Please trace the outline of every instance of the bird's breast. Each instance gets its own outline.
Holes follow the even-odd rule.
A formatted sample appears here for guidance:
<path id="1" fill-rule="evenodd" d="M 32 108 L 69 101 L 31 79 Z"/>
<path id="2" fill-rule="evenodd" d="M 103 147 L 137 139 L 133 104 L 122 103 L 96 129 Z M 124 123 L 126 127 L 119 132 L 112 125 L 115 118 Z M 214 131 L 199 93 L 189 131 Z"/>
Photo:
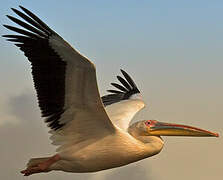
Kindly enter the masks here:
<path id="1" fill-rule="evenodd" d="M 126 133 L 120 133 L 108 136 L 101 139 L 82 148 L 78 149 L 77 145 L 70 147 L 69 150 L 60 153 L 63 159 L 63 163 L 64 163 L 63 167 L 67 166 L 64 171 L 75 172 L 93 172 L 107 169 L 122 166 L 143 159 L 152 155 L 147 149 L 144 144 L 136 140 L 132 137 Z"/>

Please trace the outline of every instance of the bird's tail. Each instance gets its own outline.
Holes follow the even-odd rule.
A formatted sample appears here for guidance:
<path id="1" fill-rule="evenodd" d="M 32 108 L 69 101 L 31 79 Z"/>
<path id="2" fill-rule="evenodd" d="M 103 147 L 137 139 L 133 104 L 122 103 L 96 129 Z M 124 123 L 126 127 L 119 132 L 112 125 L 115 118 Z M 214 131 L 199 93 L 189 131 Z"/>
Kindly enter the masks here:
<path id="1" fill-rule="evenodd" d="M 51 157 L 44 157 L 42 158 L 34 158 L 30 159 L 26 166 L 28 167 L 32 167 L 37 165 L 38 164 L 43 162 L 49 159 Z"/>

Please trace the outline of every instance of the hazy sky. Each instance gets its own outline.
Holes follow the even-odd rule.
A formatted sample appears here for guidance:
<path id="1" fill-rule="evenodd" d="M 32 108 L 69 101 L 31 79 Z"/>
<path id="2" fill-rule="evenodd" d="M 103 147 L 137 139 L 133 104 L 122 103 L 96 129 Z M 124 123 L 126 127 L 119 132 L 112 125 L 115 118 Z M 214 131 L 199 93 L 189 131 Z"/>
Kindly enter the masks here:
<path id="1" fill-rule="evenodd" d="M 110 87 L 109 83 L 115 80 L 115 76 L 120 73 L 118 69 L 122 68 L 132 75 L 142 93 L 147 104 L 147 108 L 137 115 L 134 121 L 142 119 L 155 119 L 166 122 L 173 122 L 193 125 L 223 134 L 223 117 L 222 113 L 223 105 L 223 22 L 223 1 L 217 0 L 199 0 L 195 1 L 187 0 L 152 1 L 122 0 L 103 1 L 96 0 L 74 1 L 68 0 L 64 1 L 42 0 L 35 1 L 25 0 L 9 0 L 1 2 L 0 11 L 0 24 L 12 24 L 4 15 L 13 14 L 10 8 L 22 5 L 35 13 L 51 27 L 82 53 L 91 59 L 97 67 L 98 82 L 101 94 Z M 45 125 L 40 118 L 40 113 L 36 101 L 30 70 L 30 64 L 19 50 L 10 43 L 0 37 L 0 161 L 0 179 L 9 180 L 25 179 L 19 173 L 30 157 L 39 157 L 53 154 L 55 147 L 51 146 Z M 88 179 L 93 180 L 128 179 L 175 180 L 200 179 L 205 180 L 222 178 L 223 144 L 222 138 L 196 138 L 166 137 L 165 146 L 161 153 L 155 156 L 133 164 L 123 167 L 91 174 L 75 174 L 56 172 L 31 176 L 30 180 L 45 179 L 49 180 L 74 179 L 80 180 Z M 8 34 L 7 30 L 0 26 L 0 34 Z"/>

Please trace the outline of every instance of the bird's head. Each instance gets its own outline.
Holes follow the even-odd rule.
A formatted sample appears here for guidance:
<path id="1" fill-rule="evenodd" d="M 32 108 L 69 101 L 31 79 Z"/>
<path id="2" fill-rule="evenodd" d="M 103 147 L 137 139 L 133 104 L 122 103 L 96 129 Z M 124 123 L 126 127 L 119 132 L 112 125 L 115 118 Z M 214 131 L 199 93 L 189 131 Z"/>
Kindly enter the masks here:
<path id="1" fill-rule="evenodd" d="M 158 153 L 162 150 L 164 142 L 161 136 L 182 136 L 203 137 L 219 137 L 219 134 L 198 128 L 190 126 L 178 124 L 160 122 L 156 120 L 143 120 L 145 121 L 140 121 L 133 124 L 128 128 L 128 132 L 135 138 L 142 142 L 148 146 L 148 155 L 150 156 L 154 155 Z"/>
<path id="2" fill-rule="evenodd" d="M 139 129 L 142 134 L 140 135 L 153 136 L 187 136 L 202 137 L 206 137 L 210 136 L 215 137 L 219 137 L 219 135 L 220 134 L 205 130 L 195 127 L 185 125 L 169 123 L 160 122 L 156 120 L 144 120 L 146 121 L 142 121 L 137 125 Z"/>

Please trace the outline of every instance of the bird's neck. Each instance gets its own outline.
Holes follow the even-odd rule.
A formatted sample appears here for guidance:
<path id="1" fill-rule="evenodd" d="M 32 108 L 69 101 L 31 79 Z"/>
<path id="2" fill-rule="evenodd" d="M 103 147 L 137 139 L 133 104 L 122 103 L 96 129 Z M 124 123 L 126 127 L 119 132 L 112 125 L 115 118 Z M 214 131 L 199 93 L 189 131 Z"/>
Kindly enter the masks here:
<path id="1" fill-rule="evenodd" d="M 147 149 L 149 154 L 153 155 L 157 154 L 162 150 L 164 142 L 163 144 L 163 142 L 162 138 L 158 136 L 150 136 L 142 135 L 141 131 L 140 130 L 137 126 L 137 125 L 134 124 L 132 125 L 128 128 L 128 133 L 136 139 L 144 144 L 146 149 Z"/>

